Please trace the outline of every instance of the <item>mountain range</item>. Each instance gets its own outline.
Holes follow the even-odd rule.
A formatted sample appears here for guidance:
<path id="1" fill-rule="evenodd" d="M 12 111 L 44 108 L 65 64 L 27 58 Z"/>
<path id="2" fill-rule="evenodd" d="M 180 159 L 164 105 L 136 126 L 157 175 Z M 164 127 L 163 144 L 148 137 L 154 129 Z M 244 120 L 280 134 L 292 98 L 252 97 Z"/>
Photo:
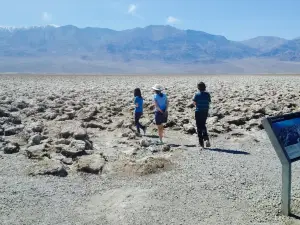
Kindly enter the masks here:
<path id="1" fill-rule="evenodd" d="M 262 36 L 239 42 L 229 40 L 223 36 L 206 33 L 202 31 L 188 30 L 182 30 L 169 26 L 150 26 L 121 31 L 117 31 L 104 28 L 80 28 L 71 25 L 61 26 L 50 26 L 21 28 L 0 27 L 0 72 L 35 73 L 75 73 L 130 74 L 151 73 L 155 74 L 164 73 L 193 73 L 197 74 L 230 73 L 300 73 L 300 39 L 287 40 L 280 37 Z"/>

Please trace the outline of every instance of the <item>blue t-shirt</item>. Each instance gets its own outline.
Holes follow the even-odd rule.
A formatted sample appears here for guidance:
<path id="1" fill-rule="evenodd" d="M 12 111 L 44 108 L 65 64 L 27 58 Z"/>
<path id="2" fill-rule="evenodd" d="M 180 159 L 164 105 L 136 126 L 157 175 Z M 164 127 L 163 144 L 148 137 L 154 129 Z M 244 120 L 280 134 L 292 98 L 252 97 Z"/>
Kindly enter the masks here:
<path id="1" fill-rule="evenodd" d="M 196 93 L 193 99 L 194 102 L 196 102 L 196 111 L 195 109 L 196 113 L 198 111 L 208 111 L 209 109 L 209 105 L 211 101 L 211 98 L 209 93 L 207 92 L 200 92 Z"/>
<path id="2" fill-rule="evenodd" d="M 138 104 L 138 107 L 135 108 L 135 112 L 139 112 L 142 113 L 143 111 L 143 98 L 138 96 L 136 96 L 134 100 L 134 104 Z"/>
<path id="3" fill-rule="evenodd" d="M 166 94 L 163 93 L 163 96 L 161 96 L 157 94 L 154 95 L 153 99 L 157 104 L 162 111 L 165 111 L 167 107 L 167 98 Z M 155 111 L 157 111 L 156 108 Z"/>

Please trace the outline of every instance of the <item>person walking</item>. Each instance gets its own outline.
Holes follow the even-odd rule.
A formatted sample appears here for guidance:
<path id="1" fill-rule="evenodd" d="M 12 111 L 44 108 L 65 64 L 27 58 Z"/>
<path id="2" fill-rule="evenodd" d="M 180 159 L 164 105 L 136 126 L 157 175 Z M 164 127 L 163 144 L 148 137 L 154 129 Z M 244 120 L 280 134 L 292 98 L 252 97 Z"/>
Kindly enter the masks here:
<path id="1" fill-rule="evenodd" d="M 163 89 L 162 85 L 156 84 L 151 88 L 154 90 L 153 103 L 155 107 L 155 122 L 157 126 L 158 130 L 159 140 L 160 138 L 160 143 L 163 144 L 163 136 L 164 128 L 163 123 L 165 123 L 167 122 L 168 114 L 168 102 L 167 95 L 164 93 L 162 93 Z"/>
<path id="2" fill-rule="evenodd" d="M 201 150 L 205 147 L 210 147 L 210 143 L 209 139 L 206 125 L 206 121 L 208 117 L 209 107 L 211 102 L 211 98 L 210 94 L 206 91 L 206 86 L 203 82 L 199 82 L 197 85 L 198 91 L 195 95 L 193 99 L 193 102 L 195 106 L 195 117 L 196 123 L 199 142 L 199 143 Z"/>
<path id="3" fill-rule="evenodd" d="M 144 136 L 146 133 L 146 126 L 141 125 L 139 121 L 141 117 L 143 114 L 143 99 L 141 94 L 141 90 L 138 88 L 137 87 L 134 91 L 134 95 L 135 113 L 135 124 L 137 129 L 137 133 L 140 134 L 140 129 L 142 129 L 144 133 Z"/>

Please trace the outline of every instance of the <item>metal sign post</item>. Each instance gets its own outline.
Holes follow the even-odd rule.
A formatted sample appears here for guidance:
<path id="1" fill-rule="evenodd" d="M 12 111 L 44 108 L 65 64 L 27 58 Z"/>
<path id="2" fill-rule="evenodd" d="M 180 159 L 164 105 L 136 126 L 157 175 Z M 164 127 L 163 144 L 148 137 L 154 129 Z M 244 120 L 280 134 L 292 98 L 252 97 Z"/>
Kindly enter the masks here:
<path id="1" fill-rule="evenodd" d="M 282 213 L 287 216 L 290 215 L 291 189 L 291 164 L 296 161 L 300 160 L 300 112 L 296 113 L 288 114 L 285 115 L 274 117 L 265 118 L 262 122 L 263 125 L 276 152 L 281 162 L 282 166 L 282 190 L 281 195 Z"/>
<path id="2" fill-rule="evenodd" d="M 291 190 L 291 164 L 283 164 L 282 167 L 282 191 L 281 195 L 282 201 L 281 199 L 282 209 L 282 213 L 287 216 L 290 215 L 290 208 Z"/>

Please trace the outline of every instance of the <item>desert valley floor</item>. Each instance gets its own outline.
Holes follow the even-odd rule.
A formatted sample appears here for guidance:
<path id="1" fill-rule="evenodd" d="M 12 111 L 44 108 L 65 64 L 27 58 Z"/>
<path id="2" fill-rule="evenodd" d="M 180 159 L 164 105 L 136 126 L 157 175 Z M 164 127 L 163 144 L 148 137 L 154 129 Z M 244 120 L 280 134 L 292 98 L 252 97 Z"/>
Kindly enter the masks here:
<path id="1" fill-rule="evenodd" d="M 259 224 L 263 225 L 300 224 L 298 218 L 282 216 L 280 203 L 281 177 L 281 164 L 261 124 L 261 118 L 286 113 L 300 111 L 300 76 L 138 76 L 0 75 L 0 223 L 4 225 L 57 225 L 117 225 L 172 224 L 176 225 L 233 224 Z M 198 81 L 205 81 L 213 99 L 207 124 L 212 144 L 211 148 L 200 151 L 197 146 L 193 108 L 191 102 Z M 165 145 L 157 145 L 156 129 L 153 123 L 152 86 L 157 83 L 163 85 L 170 101 L 169 121 L 166 125 Z M 133 89 L 137 87 L 141 88 L 145 102 L 142 123 L 148 125 L 147 136 L 139 136 L 135 132 L 133 117 Z M 300 163 L 293 163 L 292 213 L 300 217 Z"/>

